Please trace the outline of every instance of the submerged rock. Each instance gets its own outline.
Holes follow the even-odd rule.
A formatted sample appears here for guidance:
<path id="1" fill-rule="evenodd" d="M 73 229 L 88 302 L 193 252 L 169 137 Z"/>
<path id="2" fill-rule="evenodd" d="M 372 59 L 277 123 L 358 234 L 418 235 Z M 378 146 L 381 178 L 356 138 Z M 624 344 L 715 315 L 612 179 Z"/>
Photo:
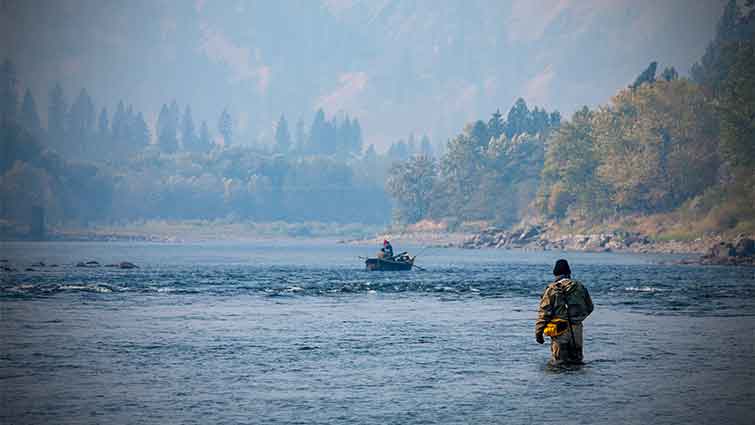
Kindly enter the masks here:
<path id="1" fill-rule="evenodd" d="M 125 269 L 131 269 L 138 268 L 138 266 L 133 263 L 125 261 L 118 263 L 107 264 L 106 267 L 116 268 Z"/>

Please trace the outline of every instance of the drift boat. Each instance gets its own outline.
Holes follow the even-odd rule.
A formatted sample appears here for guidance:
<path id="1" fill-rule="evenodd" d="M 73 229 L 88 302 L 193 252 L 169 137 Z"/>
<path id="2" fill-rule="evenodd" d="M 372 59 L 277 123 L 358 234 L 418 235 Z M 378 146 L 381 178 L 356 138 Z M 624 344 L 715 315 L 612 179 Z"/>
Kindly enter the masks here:
<path id="1" fill-rule="evenodd" d="M 405 252 L 391 258 L 367 258 L 365 262 L 367 271 L 400 271 L 411 270 L 413 266 L 415 257 L 411 257 Z"/>

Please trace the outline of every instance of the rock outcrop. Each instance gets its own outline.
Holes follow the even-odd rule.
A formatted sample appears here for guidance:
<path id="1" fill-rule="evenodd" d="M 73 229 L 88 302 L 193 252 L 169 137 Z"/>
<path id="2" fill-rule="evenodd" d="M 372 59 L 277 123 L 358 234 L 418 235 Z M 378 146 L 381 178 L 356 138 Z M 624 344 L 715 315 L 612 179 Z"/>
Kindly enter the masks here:
<path id="1" fill-rule="evenodd" d="M 724 265 L 742 265 L 755 266 L 755 240 L 741 235 L 732 242 L 723 241 L 711 246 L 707 253 L 699 259 L 699 263 L 703 264 Z"/>

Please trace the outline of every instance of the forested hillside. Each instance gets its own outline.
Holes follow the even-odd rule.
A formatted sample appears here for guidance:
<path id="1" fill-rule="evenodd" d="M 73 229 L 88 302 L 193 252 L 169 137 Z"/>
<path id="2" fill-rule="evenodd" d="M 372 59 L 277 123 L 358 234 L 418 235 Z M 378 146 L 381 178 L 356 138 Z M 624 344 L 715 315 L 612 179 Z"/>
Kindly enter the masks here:
<path id="1" fill-rule="evenodd" d="M 480 121 L 468 125 L 461 134 L 449 142 L 444 156 L 437 163 L 431 158 L 416 157 L 393 167 L 388 188 L 397 203 L 398 218 L 406 222 L 428 219 L 451 221 L 483 220 L 498 226 L 511 226 L 520 221 L 547 221 L 573 229 L 607 225 L 631 227 L 654 225 L 670 236 L 691 237 L 707 232 L 755 232 L 755 6 L 751 0 L 743 10 L 732 0 L 725 8 L 716 36 L 701 59 L 691 70 L 691 78 L 682 78 L 672 66 L 658 73 L 658 63 L 652 62 L 629 87 L 621 90 L 606 104 L 594 109 L 584 107 L 566 121 L 535 107 L 531 112 L 520 98 L 503 122 L 497 112 L 488 122 Z"/>
<path id="2" fill-rule="evenodd" d="M 46 126 L 42 124 L 36 100 L 29 90 L 19 97 L 14 64 L 7 59 L 2 65 L 1 122 L 2 159 L 0 163 L 0 227 L 5 235 L 23 234 L 28 227 L 33 208 L 42 207 L 47 225 L 60 227 L 93 223 L 114 224 L 154 219 L 171 220 L 226 220 L 358 223 L 387 224 L 390 220 L 390 203 L 383 187 L 385 172 L 391 160 L 370 146 L 364 150 L 359 120 L 343 113 L 327 118 L 322 110 L 316 111 L 309 126 L 299 120 L 292 129 L 283 114 L 274 125 L 275 144 L 268 145 L 234 139 L 234 123 L 227 109 L 220 113 L 215 126 L 202 119 L 197 127 L 189 104 L 182 108 L 174 101 L 163 105 L 152 132 L 142 113 L 120 100 L 111 115 L 105 105 L 96 113 L 94 102 L 84 88 L 70 105 L 59 83 L 53 85 L 48 96 Z M 422 147 L 429 149 L 429 141 L 424 137 Z M 406 156 L 419 147 L 412 145 Z"/>
<path id="3" fill-rule="evenodd" d="M 714 39 L 686 78 L 671 67 L 660 68 L 654 61 L 633 82 L 598 108 L 583 107 L 567 119 L 545 105 L 532 107 L 520 98 L 509 109 L 470 123 L 444 145 L 433 144 L 427 136 L 410 134 L 380 153 L 371 145 L 365 147 L 360 120 L 343 112 L 328 117 L 321 108 L 305 123 L 301 118 L 291 124 L 283 113 L 273 125 L 274 141 L 265 144 L 255 140 L 239 140 L 231 111 L 223 109 L 214 120 L 195 117 L 191 105 L 180 105 L 174 100 L 163 104 L 153 124 L 126 101 L 98 106 L 84 87 L 70 101 L 60 84 L 54 83 L 41 104 L 28 88 L 21 96 L 14 64 L 6 59 L 2 65 L 0 96 L 2 158 L 0 162 L 0 224 L 6 234 L 29 224 L 32 208 L 42 207 L 47 223 L 54 226 L 95 223 L 115 224 L 154 219 L 177 220 L 224 220 L 404 224 L 430 219 L 455 225 L 472 221 L 506 228 L 525 222 L 544 222 L 572 230 L 604 226 L 648 231 L 673 237 L 693 237 L 708 232 L 755 232 L 755 1 L 741 6 L 732 0 L 725 7 Z M 46 109 L 44 124 L 40 116 L 41 107 Z"/>

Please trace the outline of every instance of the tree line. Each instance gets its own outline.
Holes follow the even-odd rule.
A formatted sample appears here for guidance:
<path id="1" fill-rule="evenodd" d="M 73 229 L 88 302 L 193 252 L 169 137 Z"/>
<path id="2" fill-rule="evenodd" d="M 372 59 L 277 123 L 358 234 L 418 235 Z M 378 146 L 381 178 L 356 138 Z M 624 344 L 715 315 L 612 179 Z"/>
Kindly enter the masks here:
<path id="1" fill-rule="evenodd" d="M 530 110 L 525 101 L 520 97 L 510 109 L 505 119 L 499 110 L 495 111 L 487 121 L 479 120 L 465 126 L 463 132 L 448 142 L 439 160 L 430 155 L 416 155 L 405 161 L 396 162 L 391 168 L 387 182 L 387 189 L 396 201 L 395 218 L 400 221 L 411 222 L 426 218 L 444 218 L 451 217 L 460 220 L 494 219 L 500 222 L 510 223 L 526 205 L 521 200 L 536 188 L 537 170 L 543 160 L 545 141 L 549 134 L 560 125 L 561 117 L 557 111 L 549 112 L 537 106 Z"/>
<path id="2" fill-rule="evenodd" d="M 467 125 L 462 133 L 448 143 L 447 151 L 440 161 L 419 157 L 394 165 L 387 187 L 395 202 L 397 218 L 406 223 L 424 219 L 488 220 L 503 225 L 510 225 L 524 218 L 552 220 L 586 224 L 610 221 L 633 215 L 685 211 L 691 220 L 706 221 L 709 229 L 755 231 L 755 14 L 752 0 L 746 12 L 733 0 L 726 5 L 715 36 L 700 61 L 691 68 L 691 78 L 682 78 L 673 67 L 665 67 L 658 76 L 658 62 L 653 62 L 625 89 L 619 91 L 608 104 L 592 109 L 585 107 L 574 113 L 570 120 L 562 122 L 558 114 L 536 109 L 529 111 L 521 98 L 512 108 L 504 122 L 496 112 L 488 122 L 478 121 Z"/>

